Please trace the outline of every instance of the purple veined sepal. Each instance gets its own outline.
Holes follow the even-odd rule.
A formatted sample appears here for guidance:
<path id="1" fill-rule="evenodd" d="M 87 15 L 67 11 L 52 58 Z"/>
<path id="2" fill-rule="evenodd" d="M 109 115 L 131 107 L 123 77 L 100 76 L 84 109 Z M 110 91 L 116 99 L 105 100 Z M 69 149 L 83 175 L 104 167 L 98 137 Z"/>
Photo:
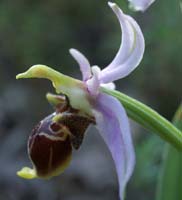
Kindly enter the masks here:
<path id="1" fill-rule="evenodd" d="M 79 110 L 73 109 L 70 105 L 67 97 L 56 95 L 48 94 L 47 97 L 56 109 L 56 112 L 50 115 L 45 118 L 33 129 L 31 134 L 28 140 L 28 153 L 34 169 L 36 177 L 43 178 L 49 178 L 53 176 L 57 176 L 65 170 L 69 164 L 71 160 L 72 154 L 72 149 L 78 149 L 82 143 L 85 133 L 90 124 L 95 124 L 95 120 L 94 118 L 79 112 Z M 22 177 L 26 178 L 26 176 L 22 176 Z M 22 175 L 19 173 L 20 176 Z"/>
<path id="2" fill-rule="evenodd" d="M 129 125 L 128 118 L 125 111 L 123 107 L 118 100 L 113 97 L 106 94 L 100 93 L 97 100 L 97 103 L 93 112 L 96 120 L 96 126 L 109 149 L 111 153 L 112 157 L 114 161 L 118 177 L 120 196 L 120 200 L 123 200 L 126 185 L 128 181 L 132 174 L 134 168 L 135 162 L 135 154 L 132 141 Z"/>

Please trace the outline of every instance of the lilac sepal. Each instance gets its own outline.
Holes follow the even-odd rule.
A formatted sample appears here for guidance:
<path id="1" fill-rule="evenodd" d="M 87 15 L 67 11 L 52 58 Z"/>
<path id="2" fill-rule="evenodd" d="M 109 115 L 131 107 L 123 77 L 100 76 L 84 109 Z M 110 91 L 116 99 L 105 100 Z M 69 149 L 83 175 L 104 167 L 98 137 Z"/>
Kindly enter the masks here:
<path id="1" fill-rule="evenodd" d="M 122 78 L 126 76 L 132 72 L 139 64 L 141 61 L 143 57 L 145 44 L 144 43 L 144 38 L 141 30 L 139 26 L 134 19 L 129 16 L 124 14 L 120 8 L 114 3 L 109 3 L 109 5 L 112 9 L 116 15 L 120 23 L 122 30 L 122 43 L 120 48 L 116 56 L 109 66 L 103 69 L 100 74 L 99 79 L 101 83 L 108 83 Z"/>
<path id="2" fill-rule="evenodd" d="M 128 0 L 130 3 L 130 8 L 134 9 L 136 11 L 144 11 L 156 0 Z"/>
<path id="3" fill-rule="evenodd" d="M 115 164 L 116 169 L 119 183 L 120 199 L 123 200 L 123 197 L 126 185 L 133 171 L 135 163 L 135 155 L 133 146 L 131 136 L 128 119 L 125 111 L 123 107 L 118 100 L 113 97 L 106 94 L 100 93 L 97 98 L 97 103 L 93 112 L 96 119 L 96 126 L 108 147 L 110 151 Z"/>
<path id="4" fill-rule="evenodd" d="M 134 38 L 134 33 L 131 26 L 126 19 L 126 16 L 118 6 L 114 3 L 109 2 L 108 4 L 111 8 L 115 14 L 120 24 L 121 32 L 122 30 L 121 40 L 121 44 L 119 49 L 115 57 L 111 63 L 107 66 L 107 69 L 111 69 L 117 67 L 123 63 L 128 57 L 130 55 L 132 46 L 133 46 Z"/>
<path id="5" fill-rule="evenodd" d="M 69 50 L 70 53 L 77 62 L 79 65 L 81 72 L 82 72 L 83 80 L 84 81 L 88 80 L 91 76 L 91 68 L 90 64 L 88 60 L 82 53 L 77 50 L 72 48 L 72 49 Z"/>

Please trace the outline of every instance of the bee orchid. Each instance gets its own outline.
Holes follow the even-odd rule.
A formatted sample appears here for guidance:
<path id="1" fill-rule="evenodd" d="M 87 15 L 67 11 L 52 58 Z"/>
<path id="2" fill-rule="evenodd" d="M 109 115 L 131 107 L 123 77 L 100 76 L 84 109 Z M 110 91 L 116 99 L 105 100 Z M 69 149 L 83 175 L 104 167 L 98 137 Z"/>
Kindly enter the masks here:
<path id="1" fill-rule="evenodd" d="M 121 45 L 115 57 L 111 63 L 102 70 L 97 66 L 91 66 L 86 57 L 76 49 L 70 49 L 70 53 L 79 65 L 82 74 L 83 80 L 81 81 L 62 74 L 44 65 L 36 65 L 32 67 L 27 71 L 18 75 L 17 78 L 46 78 L 52 81 L 54 87 L 58 95 L 47 94 L 47 98 L 51 104 L 55 107 L 55 112 L 44 119 L 35 127 L 28 141 L 28 152 L 33 165 L 33 169 L 25 168 L 18 172 L 19 176 L 30 179 L 35 177 L 48 178 L 59 174 L 67 167 L 70 161 L 71 157 L 72 148 L 78 149 L 81 144 L 86 130 L 90 124 L 95 125 L 109 149 L 111 153 L 116 169 L 118 177 L 120 195 L 120 199 L 122 200 L 126 185 L 132 174 L 135 163 L 135 155 L 130 130 L 128 118 L 124 109 L 120 102 L 115 98 L 103 92 L 101 88 L 105 88 L 115 89 L 114 81 L 125 77 L 131 73 L 140 63 L 144 52 L 144 40 L 142 32 L 136 21 L 131 17 L 123 13 L 121 9 L 114 3 L 109 2 L 108 4 L 111 8 L 119 21 L 122 30 Z"/>
<path id="2" fill-rule="evenodd" d="M 156 0 L 128 0 L 130 3 L 130 5 L 129 5 L 131 9 L 135 10 L 136 11 L 144 11 Z"/>

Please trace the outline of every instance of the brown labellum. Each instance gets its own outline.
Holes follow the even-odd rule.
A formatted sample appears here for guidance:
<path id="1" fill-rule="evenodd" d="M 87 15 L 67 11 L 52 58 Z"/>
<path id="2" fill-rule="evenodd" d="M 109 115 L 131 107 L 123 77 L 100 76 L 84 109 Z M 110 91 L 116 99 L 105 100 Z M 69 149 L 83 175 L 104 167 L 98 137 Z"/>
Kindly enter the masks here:
<path id="1" fill-rule="evenodd" d="M 82 114 L 77 110 L 73 109 L 69 104 L 69 102 L 66 97 L 64 103 L 61 97 L 61 103 L 56 105 L 56 112 L 42 120 L 33 130 L 31 135 L 28 141 L 28 149 L 29 155 L 38 176 L 44 178 L 48 178 L 52 176 L 55 176 L 59 174 L 64 171 L 64 170 L 68 165 L 71 159 L 72 151 L 72 147 L 78 149 L 81 144 L 86 130 L 91 123 L 95 123 L 94 118 L 86 116 Z"/>
<path id="2" fill-rule="evenodd" d="M 84 135 L 89 125 L 92 123 L 94 124 L 95 123 L 93 119 L 80 115 L 76 113 L 65 113 L 59 121 L 62 125 L 66 126 L 70 132 L 71 135 L 70 135 L 72 146 L 76 149 L 78 149 L 82 143 Z"/>
<path id="3" fill-rule="evenodd" d="M 36 172 L 39 177 L 46 178 L 53 176 L 55 176 L 62 172 L 68 165 L 70 161 L 72 153 L 72 148 L 69 135 L 66 131 L 66 129 L 57 124 L 52 122 L 53 115 L 50 115 L 39 123 L 37 127 L 33 130 L 32 134 L 29 138 L 28 145 L 28 150 L 30 158 L 35 168 Z"/>

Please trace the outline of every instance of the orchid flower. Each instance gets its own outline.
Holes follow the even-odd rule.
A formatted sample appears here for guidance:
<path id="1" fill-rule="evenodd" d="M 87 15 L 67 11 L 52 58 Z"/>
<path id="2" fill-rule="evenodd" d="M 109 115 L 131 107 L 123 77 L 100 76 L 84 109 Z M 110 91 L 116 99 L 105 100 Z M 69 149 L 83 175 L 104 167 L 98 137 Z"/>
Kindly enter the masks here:
<path id="1" fill-rule="evenodd" d="M 97 66 L 91 66 L 87 58 L 76 49 L 70 49 L 70 53 L 79 65 L 83 77 L 82 81 L 64 75 L 44 65 L 36 65 L 32 67 L 27 71 L 18 75 L 17 78 L 46 78 L 52 81 L 54 87 L 59 95 L 54 95 L 48 94 L 47 98 L 56 109 L 55 112 L 44 119 L 34 128 L 28 142 L 28 152 L 33 165 L 33 169 L 25 168 L 18 172 L 19 176 L 30 179 L 35 177 L 48 178 L 57 175 L 65 169 L 70 162 L 72 147 L 78 149 L 82 141 L 85 131 L 90 124 L 94 124 L 103 138 L 111 153 L 116 169 L 118 177 L 120 195 L 120 199 L 122 200 L 127 182 L 131 176 L 135 165 L 135 155 L 130 131 L 129 122 L 125 110 L 119 101 L 115 98 L 103 92 L 102 88 L 106 88 L 115 89 L 114 81 L 125 77 L 129 74 L 138 66 L 143 56 L 144 50 L 144 39 L 140 28 L 136 21 L 131 17 L 123 13 L 121 9 L 114 3 L 109 2 L 108 4 L 111 8 L 119 21 L 122 31 L 122 42 L 117 54 L 111 63 L 102 70 Z"/>
<path id="2" fill-rule="evenodd" d="M 134 10 L 137 11 L 144 11 L 156 0 L 128 0 L 130 3 L 129 7 Z"/>

